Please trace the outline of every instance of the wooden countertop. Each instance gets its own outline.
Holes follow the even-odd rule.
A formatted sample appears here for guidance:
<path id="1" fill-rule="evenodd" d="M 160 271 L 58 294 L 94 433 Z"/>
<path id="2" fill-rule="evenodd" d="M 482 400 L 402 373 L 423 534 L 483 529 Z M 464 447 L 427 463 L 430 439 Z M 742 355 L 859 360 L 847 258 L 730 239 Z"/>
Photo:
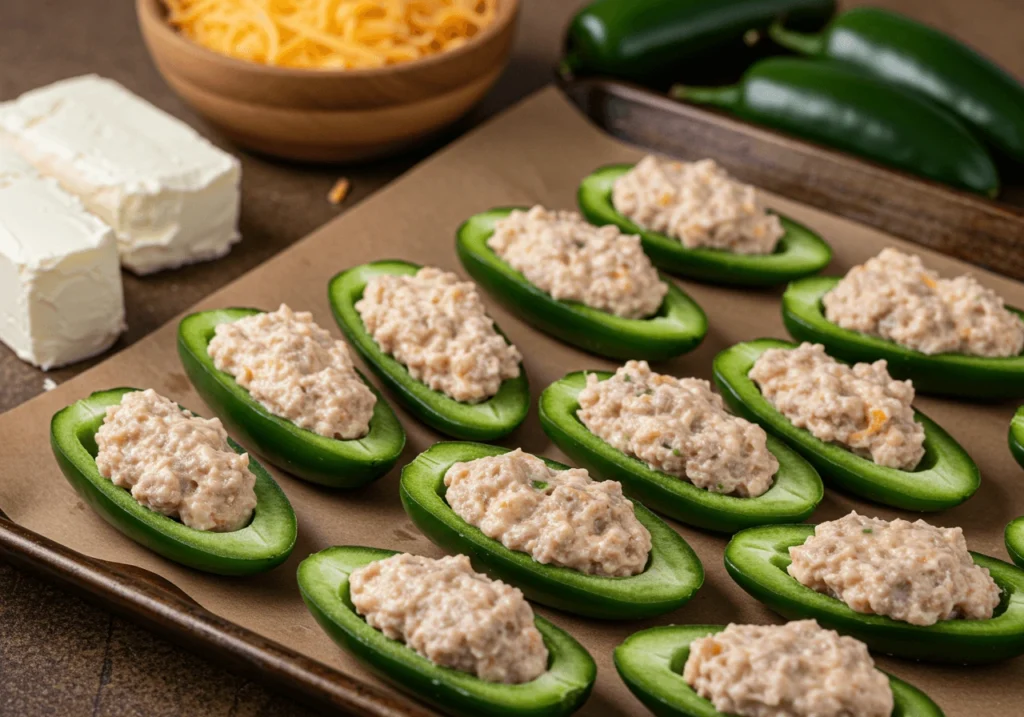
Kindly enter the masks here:
<path id="1" fill-rule="evenodd" d="M 156 636 L 10 566 L 0 563 L 0 714 L 27 717 L 56 714 L 69 716 L 188 715 L 192 717 L 280 715 L 305 716 L 313 713 Z M 202 297 L 254 267 L 396 177 L 439 146 L 442 141 L 411 154 L 358 167 L 327 168 L 299 166 L 243 155 L 243 242 L 224 260 L 142 279 L 125 274 L 129 329 L 121 341 L 121 347 L 149 333 Z M 1 0 L 0 5 L 0 99 L 9 99 L 27 90 L 69 76 L 93 72 L 116 79 L 155 104 L 208 132 L 165 86 L 150 62 L 137 31 L 131 3 L 123 0 Z M 1017 0 L 875 0 L 877 4 L 919 17 L 973 44 L 1016 75 L 1024 78 L 1024 48 L 1018 30 L 1024 26 L 1024 4 Z M 564 23 L 584 0 L 526 0 L 512 65 L 483 104 L 450 133 L 448 140 L 550 81 Z M 20 362 L 0 344 L 0 411 L 8 409 L 42 392 L 44 374 Z M 342 207 L 331 206 L 325 196 L 340 175 L 352 180 L 352 192 Z M 89 365 L 80 365 L 48 374 L 57 382 L 66 380 Z M 862 0 L 847 0 L 845 6 L 871 4 Z"/>

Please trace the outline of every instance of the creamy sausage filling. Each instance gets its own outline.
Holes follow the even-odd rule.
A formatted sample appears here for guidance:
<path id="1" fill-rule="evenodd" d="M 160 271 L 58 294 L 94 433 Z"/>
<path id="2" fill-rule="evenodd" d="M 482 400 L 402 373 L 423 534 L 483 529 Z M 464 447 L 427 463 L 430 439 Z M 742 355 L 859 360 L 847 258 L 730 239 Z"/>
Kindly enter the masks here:
<path id="1" fill-rule="evenodd" d="M 455 513 L 489 537 L 498 540 L 509 549 L 529 554 L 537 562 L 565 567 L 588 574 L 621 577 L 639 574 L 645 569 L 651 547 L 651 535 L 636 518 L 632 503 L 623 496 L 620 483 L 613 481 L 593 481 L 585 469 L 553 470 L 535 456 L 518 451 L 454 464 L 445 474 L 446 500 Z"/>
<path id="2" fill-rule="evenodd" d="M 614 225 L 597 227 L 588 223 L 577 212 L 549 211 L 539 205 L 527 211 L 513 210 L 509 216 L 496 222 L 494 232 L 486 243 L 500 257 L 533 284 L 557 300 L 575 301 L 618 316 L 634 319 L 647 317 L 657 312 L 668 290 L 643 250 L 638 236 L 622 234 Z"/>
<path id="3" fill-rule="evenodd" d="M 822 441 L 836 443 L 879 465 L 904 470 L 913 470 L 924 455 L 924 429 L 914 418 L 912 403 L 915 394 L 911 381 L 896 381 L 889 375 L 885 360 L 849 366 L 828 356 L 822 345 L 805 343 L 794 349 L 769 349 L 760 355 L 749 373 L 749 377 L 756 382 L 765 398 L 795 426 L 806 430 Z"/>
<path id="4" fill-rule="evenodd" d="M 924 266 L 919 256 L 903 253 L 887 247 L 877 256 L 851 269 L 822 300 L 827 320 L 842 328 L 882 338 L 926 354 L 953 353 L 987 357 L 1006 357 L 1019 355 L 1024 347 L 1024 321 L 1005 307 L 1003 299 L 993 290 L 983 286 L 971 274 L 946 279 Z"/>
<path id="5" fill-rule="evenodd" d="M 311 313 L 293 311 L 285 304 L 275 312 L 257 314 L 229 323 L 218 324 L 207 351 L 218 369 L 229 374 L 271 413 L 325 437 L 348 440 L 367 435 L 377 398 L 356 373 L 348 347 L 314 322 Z"/>
<path id="6" fill-rule="evenodd" d="M 455 274 L 425 266 L 414 275 L 376 275 L 368 281 L 362 298 L 354 305 L 368 332 L 383 352 L 392 356 L 406 367 L 412 377 L 460 402 L 476 403 L 495 396 L 504 380 L 519 377 L 521 353 L 497 332 L 473 283 L 459 280 Z"/>
<path id="7" fill-rule="evenodd" d="M 961 528 L 937 528 L 921 520 L 914 522 L 898 519 L 891 521 L 864 517 L 854 512 L 842 518 L 817 525 L 814 534 L 804 544 L 790 548 L 791 563 L 788 573 L 805 586 L 839 599 L 859 613 L 882 615 L 916 625 L 925 626 L 952 619 L 989 619 L 999 603 L 1001 591 L 986 569 L 975 564 L 971 557 Z"/>
<path id="8" fill-rule="evenodd" d="M 615 209 L 642 228 L 676 238 L 687 248 L 711 248 L 739 254 L 771 254 L 785 232 L 778 216 L 768 213 L 759 202 L 754 187 L 737 181 L 712 159 L 706 159 L 691 163 L 663 160 L 648 155 L 628 172 L 617 179 L 613 187 L 612 200 Z"/>
<path id="9" fill-rule="evenodd" d="M 403 643 L 435 664 L 471 674 L 489 682 L 517 684 L 532 681 L 547 670 L 548 651 L 536 626 L 532 609 L 518 589 L 473 571 L 468 556 L 458 555 L 434 559 L 406 554 L 400 554 L 367 565 L 352 572 L 349 579 L 351 600 L 356 610 L 369 624 L 389 638 Z"/>
<path id="10" fill-rule="evenodd" d="M 757 425 L 727 413 L 720 396 L 712 392 L 708 381 L 691 378 L 677 378 L 652 372 L 646 361 L 630 361 L 603 382 L 594 375 L 587 375 L 587 386 L 580 392 L 578 418 L 594 434 L 620 451 L 643 461 L 652 469 L 687 480 L 706 491 L 743 497 L 756 497 L 767 491 L 780 464 L 768 450 L 766 432 Z"/>
<path id="11" fill-rule="evenodd" d="M 858 640 L 822 628 L 812 619 L 775 626 L 730 624 L 725 630 L 693 641 L 683 672 L 684 679 L 702 697 L 709 700 L 718 712 L 745 717 L 891 717 L 894 707 L 894 699 L 888 678 L 876 668 L 866 646 Z"/>
<path id="12" fill-rule="evenodd" d="M 249 455 L 235 453 L 227 442 L 227 435 L 219 419 L 202 419 L 179 407 L 174 402 L 150 390 L 125 393 L 120 404 L 108 407 L 105 418 L 96 435 L 98 450 L 96 463 L 100 473 L 115 485 L 128 490 L 136 501 L 153 511 L 179 520 L 186 526 L 203 531 L 226 532 L 237 530 L 247 525 L 256 506 L 255 477 L 249 469 Z"/>

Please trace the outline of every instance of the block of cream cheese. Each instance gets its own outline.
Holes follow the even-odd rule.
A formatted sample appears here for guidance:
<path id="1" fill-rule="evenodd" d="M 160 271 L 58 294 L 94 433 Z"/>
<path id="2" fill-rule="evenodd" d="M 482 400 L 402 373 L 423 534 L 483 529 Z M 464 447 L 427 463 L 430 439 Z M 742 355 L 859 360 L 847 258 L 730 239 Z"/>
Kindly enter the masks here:
<path id="1" fill-rule="evenodd" d="M 123 266 L 140 275 L 223 256 L 239 238 L 237 227 L 240 193 L 240 166 L 238 160 L 215 147 L 188 126 L 141 99 L 111 80 L 89 75 L 62 81 L 28 92 L 17 99 L 0 105 L 0 134 L 44 175 L 54 178 L 115 231 Z"/>
<path id="2" fill-rule="evenodd" d="M 125 311 L 117 245 L 113 232 L 99 219 L 85 210 L 80 201 L 62 189 L 55 180 L 40 176 L 32 166 L 12 150 L 0 146 L 0 339 L 24 360 L 47 369 L 81 360 L 102 352 L 114 342 L 125 327 Z"/>

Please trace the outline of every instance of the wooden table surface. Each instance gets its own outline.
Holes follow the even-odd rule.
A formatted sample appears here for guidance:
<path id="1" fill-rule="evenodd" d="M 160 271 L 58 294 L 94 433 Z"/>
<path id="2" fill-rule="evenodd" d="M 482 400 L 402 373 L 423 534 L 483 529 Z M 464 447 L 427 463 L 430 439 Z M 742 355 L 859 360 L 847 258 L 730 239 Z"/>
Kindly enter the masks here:
<path id="1" fill-rule="evenodd" d="M 314 713 L 292 702 L 13 567 L 0 563 L 0 715 L 123 716 L 306 716 Z M 226 259 L 144 279 L 124 275 L 129 327 L 120 347 L 139 339 L 215 289 L 248 271 L 405 171 L 443 143 L 549 81 L 565 21 L 584 0 L 524 0 L 523 15 L 512 64 L 485 102 L 439 142 L 410 154 L 362 166 L 329 168 L 291 165 L 243 155 L 242 241 Z M 141 45 L 130 0 L 0 0 L 0 101 L 64 77 L 93 72 L 116 79 L 155 104 L 208 132 L 161 81 Z M 1024 0 L 875 0 L 878 4 L 919 17 L 975 45 L 1016 75 L 1024 79 L 1024 48 L 1019 35 L 1024 23 Z M 0 344 L 0 411 L 8 409 L 42 392 L 44 374 L 20 362 Z M 328 204 L 326 193 L 340 175 L 352 180 L 352 192 L 343 207 Z M 80 365 L 48 374 L 59 383 L 89 365 Z M 843 6 L 871 4 L 862 0 L 847 0 Z"/>

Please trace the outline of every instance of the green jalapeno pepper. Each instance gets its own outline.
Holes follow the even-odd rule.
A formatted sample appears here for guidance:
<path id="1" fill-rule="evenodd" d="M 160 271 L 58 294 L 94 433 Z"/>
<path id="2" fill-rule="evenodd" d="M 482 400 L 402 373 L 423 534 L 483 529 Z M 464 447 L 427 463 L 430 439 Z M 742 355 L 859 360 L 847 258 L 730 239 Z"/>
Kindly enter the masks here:
<path id="1" fill-rule="evenodd" d="M 568 343 L 600 356 L 621 359 L 665 360 L 690 351 L 700 343 L 707 331 L 707 319 L 700 306 L 670 281 L 661 277 L 669 290 L 658 312 L 647 319 L 628 319 L 575 302 L 557 300 L 533 284 L 499 257 L 487 244 L 497 221 L 508 216 L 513 209 L 503 208 L 476 215 L 463 224 L 458 231 L 457 252 L 466 271 L 509 309 L 535 327 Z"/>
<path id="2" fill-rule="evenodd" d="M 681 536 L 640 504 L 634 502 L 634 512 L 639 521 L 651 534 L 652 544 L 649 562 L 642 573 L 629 577 L 605 577 L 583 573 L 569 568 L 539 563 L 528 554 L 511 550 L 461 518 L 446 502 L 444 476 L 453 464 L 506 453 L 508 449 L 483 444 L 451 442 L 435 444 L 403 469 L 400 490 L 403 506 L 415 525 L 436 544 L 451 552 L 467 554 L 478 569 L 521 589 L 528 599 L 575 614 L 604 619 L 639 619 L 669 612 L 687 602 L 702 584 L 704 575 L 699 559 Z M 554 470 L 566 470 L 567 466 L 545 459 L 545 463 Z"/>
<path id="3" fill-rule="evenodd" d="M 255 488 L 257 503 L 252 520 L 246 527 L 230 532 L 215 532 L 196 530 L 143 506 L 132 497 L 131 493 L 101 475 L 95 461 L 98 450 L 95 437 L 105 418 L 107 408 L 119 405 L 124 394 L 138 389 L 120 388 L 94 393 L 56 413 L 51 422 L 51 448 L 65 477 L 81 498 L 105 520 L 126 536 L 168 559 L 198 570 L 225 575 L 245 575 L 267 571 L 285 561 L 295 544 L 297 532 L 296 518 L 287 497 L 261 465 L 250 458 L 249 468 L 256 477 Z M 229 446 L 240 455 L 245 450 L 229 439 Z"/>
<path id="4" fill-rule="evenodd" d="M 884 339 L 841 328 L 825 317 L 821 299 L 839 283 L 839 277 L 811 277 L 790 283 L 782 298 L 782 315 L 787 330 L 797 340 L 823 344 L 831 355 L 849 362 L 870 362 L 885 358 L 890 374 L 895 378 L 912 380 L 916 391 L 921 393 L 981 399 L 1024 396 L 1024 355 L 1002 358 L 993 358 L 955 354 L 925 354 Z M 1016 313 L 1024 318 L 1024 312 L 1011 308 Z"/>
<path id="5" fill-rule="evenodd" d="M 198 393 L 235 435 L 274 465 L 304 480 L 328 486 L 350 488 L 363 485 L 387 473 L 396 462 L 405 444 L 405 433 L 395 414 L 379 392 L 359 374 L 377 398 L 367 436 L 351 440 L 337 440 L 316 434 L 272 413 L 255 399 L 228 374 L 217 369 L 208 352 L 208 346 L 215 334 L 216 326 L 260 313 L 254 309 L 233 308 L 198 313 L 188 316 L 180 322 L 177 341 L 179 355 L 188 376 Z"/>
<path id="6" fill-rule="evenodd" d="M 740 497 L 716 493 L 698 487 L 684 479 L 655 470 L 643 462 L 618 450 L 591 432 L 577 417 L 579 392 L 585 387 L 587 374 L 592 373 L 601 381 L 612 376 L 607 372 L 574 372 L 546 387 L 539 400 L 539 415 L 543 429 L 559 448 L 577 464 L 588 469 L 597 478 L 620 481 L 626 493 L 658 512 L 690 525 L 717 532 L 734 532 L 742 528 L 769 523 L 786 523 L 804 519 L 810 515 L 823 497 L 822 482 L 813 467 L 781 441 L 768 435 L 768 450 L 779 460 L 779 468 L 768 491 L 757 497 Z"/>
<path id="7" fill-rule="evenodd" d="M 731 577 L 747 592 L 771 609 L 788 619 L 814 618 L 823 626 L 857 638 L 876 651 L 930 662 L 985 663 L 1011 658 L 1024 653 L 1024 571 L 1014 565 L 976 553 L 971 554 L 975 564 L 987 569 L 1002 592 L 1002 599 L 992 618 L 978 620 L 954 619 L 942 621 L 930 626 L 919 626 L 878 615 L 857 613 L 840 600 L 804 586 L 786 572 L 790 563 L 789 548 L 803 544 L 814 532 L 814 525 L 790 525 L 752 528 L 736 534 L 725 549 L 725 566 Z"/>
<path id="8" fill-rule="evenodd" d="M 1010 522 L 1005 529 L 1004 536 L 1005 543 L 1008 553 L 1015 564 L 1019 566 L 1024 566 L 1024 517 L 1020 517 Z"/>
<path id="9" fill-rule="evenodd" d="M 820 271 L 831 261 L 831 247 L 805 226 L 779 215 L 785 233 L 771 254 L 741 254 L 709 248 L 687 248 L 677 239 L 641 228 L 616 210 L 611 199 L 615 181 L 632 169 L 633 165 L 621 164 L 601 168 L 583 180 L 578 191 L 578 204 L 583 215 L 592 223 L 598 225 L 613 224 L 626 233 L 640 235 L 644 250 L 654 264 L 670 273 L 705 282 L 750 286 L 771 286 Z"/>
<path id="10" fill-rule="evenodd" d="M 404 261 L 392 260 L 361 265 L 339 273 L 330 282 L 329 299 L 337 323 L 364 360 L 415 416 L 431 427 L 454 438 L 469 440 L 493 440 L 506 435 L 520 425 L 527 415 L 530 404 L 529 386 L 525 370 L 520 364 L 520 376 L 505 380 L 493 397 L 475 404 L 459 402 L 413 378 L 403 364 L 383 352 L 366 329 L 355 305 L 361 298 L 369 280 L 376 275 L 414 275 L 421 267 Z"/>
<path id="11" fill-rule="evenodd" d="M 735 345 L 719 353 L 714 360 L 714 379 L 726 402 L 735 412 L 757 423 L 786 442 L 816 467 L 825 480 L 846 491 L 885 505 L 915 511 L 936 511 L 957 505 L 968 499 L 980 486 L 980 474 L 974 462 L 959 444 L 939 426 L 916 410 L 914 419 L 923 426 L 925 455 L 914 470 L 907 471 L 881 466 L 836 444 L 823 442 L 804 429 L 796 427 L 765 398 L 748 374 L 759 356 L 770 348 L 795 348 L 793 343 L 771 339 L 761 339 Z"/>
<path id="12" fill-rule="evenodd" d="M 847 63 L 888 83 L 919 93 L 957 116 L 981 137 L 1003 154 L 1019 163 L 1024 163 L 1024 88 L 1015 78 L 975 51 L 948 35 L 897 13 L 873 6 L 852 9 L 836 17 L 821 34 L 808 35 L 776 25 L 770 31 L 772 38 L 782 46 L 802 54 Z"/>
<path id="13" fill-rule="evenodd" d="M 744 50 L 743 38 L 749 31 L 764 29 L 776 18 L 783 17 L 803 25 L 821 26 L 835 11 L 835 0 L 649 0 L 600 0 L 584 7 L 572 20 L 568 30 L 563 66 L 565 71 L 597 73 L 640 81 L 650 81 L 692 66 L 695 59 L 713 59 L 718 64 L 735 52 Z"/>
<path id="14" fill-rule="evenodd" d="M 308 609 L 320 625 L 334 641 L 386 681 L 449 714 L 470 717 L 489 715 L 509 717 L 554 717 L 571 714 L 587 699 L 596 677 L 596 666 L 588 652 L 568 634 L 539 616 L 534 619 L 550 654 L 548 670 L 531 682 L 516 684 L 487 682 L 467 673 L 437 665 L 400 642 L 389 638 L 365 622 L 352 605 L 349 589 L 349 575 L 358 568 L 394 555 L 394 551 L 360 547 L 333 547 L 311 555 L 300 564 L 297 578 L 300 591 Z"/>
<path id="15" fill-rule="evenodd" d="M 727 717 L 714 708 L 708 700 L 699 696 L 681 675 L 689 655 L 691 642 L 722 631 L 726 627 L 718 625 L 673 625 L 646 629 L 633 634 L 615 649 L 614 662 L 619 675 L 634 695 L 658 717 Z M 893 693 L 895 710 L 892 717 L 945 717 L 938 706 L 921 691 L 891 675 L 887 675 Z"/>
<path id="16" fill-rule="evenodd" d="M 892 86 L 857 69 L 839 63 L 782 57 L 766 59 L 750 67 L 737 85 L 713 88 L 676 86 L 671 93 L 676 99 L 718 107 L 745 119 L 836 148 L 903 171 L 991 197 L 998 195 L 999 179 L 995 164 L 982 143 L 954 116 L 912 92 Z"/>

